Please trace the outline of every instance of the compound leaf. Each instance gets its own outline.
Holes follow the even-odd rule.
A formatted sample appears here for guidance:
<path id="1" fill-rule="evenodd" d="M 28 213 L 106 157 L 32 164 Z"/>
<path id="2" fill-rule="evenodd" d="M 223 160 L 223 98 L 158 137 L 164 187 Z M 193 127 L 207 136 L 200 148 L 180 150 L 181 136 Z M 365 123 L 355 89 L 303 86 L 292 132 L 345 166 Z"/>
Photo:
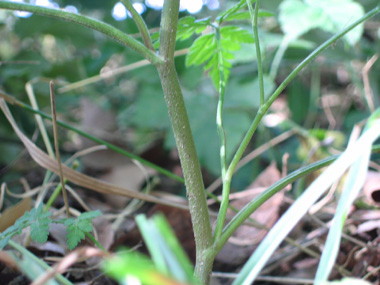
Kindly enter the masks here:
<path id="1" fill-rule="evenodd" d="M 39 242 L 37 243 L 42 243 L 46 242 L 49 234 L 49 225 L 51 222 L 51 218 L 50 220 L 51 213 L 49 212 L 45 212 L 44 213 L 42 204 L 41 203 L 37 209 L 34 208 L 30 213 L 31 223 L 31 236 L 32 240 Z"/>
<path id="2" fill-rule="evenodd" d="M 79 242 L 85 238 L 85 234 L 91 232 L 93 229 L 92 223 L 92 219 L 100 215 L 102 213 L 98 210 L 96 211 L 95 211 L 83 213 L 78 217 L 75 219 L 66 219 L 64 223 L 67 227 L 66 232 L 67 230 L 67 236 L 66 236 L 69 249 L 73 249 L 77 246 Z"/>

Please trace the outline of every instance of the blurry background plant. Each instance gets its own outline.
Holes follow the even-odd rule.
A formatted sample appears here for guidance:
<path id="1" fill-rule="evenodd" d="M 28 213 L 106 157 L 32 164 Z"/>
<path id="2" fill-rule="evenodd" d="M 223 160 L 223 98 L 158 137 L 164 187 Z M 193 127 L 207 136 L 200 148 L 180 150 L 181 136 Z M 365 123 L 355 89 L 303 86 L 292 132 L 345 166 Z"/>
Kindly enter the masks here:
<path id="1" fill-rule="evenodd" d="M 53 78 L 63 84 L 57 91 L 57 112 L 61 119 L 74 125 L 81 125 L 89 132 L 123 147 L 179 174 L 175 143 L 158 75 L 154 67 L 146 64 L 138 54 L 99 34 L 77 25 L 25 12 L 11 12 L 0 9 L 0 87 L 8 93 L 17 95 L 17 100 L 28 101 L 24 83 L 31 82 L 41 110 L 50 109 L 49 92 L 45 78 Z M 368 117 L 373 106 L 378 106 L 379 80 L 378 73 L 380 66 L 375 62 L 367 80 L 374 96 L 368 93 L 368 86 L 364 86 L 361 77 L 367 59 L 379 52 L 379 23 L 375 18 L 346 36 L 345 41 L 339 41 L 310 64 L 277 100 L 256 133 L 249 150 L 256 148 L 282 132 L 294 129 L 297 135 L 277 146 L 245 166 L 234 177 L 231 188 L 236 191 L 243 190 L 274 160 L 281 166 L 284 152 L 289 153 L 290 159 L 287 165 L 290 171 L 330 155 L 343 147 L 354 124 Z M 323 41 L 378 4 L 377 1 L 336 1 L 336 6 L 327 1 L 265 0 L 259 6 L 267 14 L 260 18 L 260 35 L 263 60 L 265 96 L 271 94 L 277 84 L 306 56 Z M 176 67 L 182 87 L 199 157 L 207 183 L 220 175 L 219 140 L 215 121 L 218 93 L 210 77 L 204 75 L 203 67 L 186 62 L 185 56 L 196 37 L 192 36 L 176 43 Z M 239 50 L 232 50 L 233 56 L 225 97 L 224 126 L 228 140 L 227 157 L 229 161 L 260 106 L 259 83 L 257 77 L 256 56 L 254 43 L 244 42 Z M 129 34 L 138 36 L 138 29 L 122 4 L 115 1 L 46 1 L 31 1 L 38 5 L 63 8 L 74 13 L 78 12 L 106 22 Z M 23 147 L 4 117 L 0 114 L 0 166 L 1 181 L 5 181 L 15 189 L 19 178 L 24 176 L 32 186 L 40 185 L 41 177 L 22 161 L 16 160 Z M 215 16 L 232 5 L 236 1 L 181 1 L 180 17 L 192 14 L 197 20 Z M 159 26 L 163 1 L 134 2 L 134 7 L 143 17 L 153 34 Z M 88 145 L 75 134 L 69 131 L 62 134 L 62 153 L 66 156 Z M 31 138 L 35 132 L 34 116 L 15 107 L 11 110 L 25 133 Z M 83 159 L 82 166 L 97 171 L 107 169 L 97 161 Z M 242 28 L 251 34 L 251 23 L 232 18 Z M 295 196 L 302 191 L 305 181 L 299 181 L 295 188 Z M 15 200 L 6 195 L 5 205 L 12 205 Z M 174 191 L 184 194 L 183 186 L 175 185 Z"/>

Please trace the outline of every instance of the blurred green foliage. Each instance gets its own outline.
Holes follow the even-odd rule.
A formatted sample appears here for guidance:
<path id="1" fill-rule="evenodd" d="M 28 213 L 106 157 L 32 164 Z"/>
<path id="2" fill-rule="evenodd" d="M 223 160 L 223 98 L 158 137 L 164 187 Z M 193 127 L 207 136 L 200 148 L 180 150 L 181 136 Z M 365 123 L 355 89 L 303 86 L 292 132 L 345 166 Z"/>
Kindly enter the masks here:
<path id="1" fill-rule="evenodd" d="M 39 78 L 55 79 L 66 84 L 76 82 L 109 70 L 142 60 L 140 56 L 94 31 L 66 22 L 36 15 L 24 19 L 16 17 L 13 12 L 0 10 L 0 88 L 26 102 L 25 82 Z M 134 132 L 138 138 L 164 141 L 167 150 L 175 147 L 172 133 L 158 75 L 152 66 L 145 66 L 121 75 L 57 95 L 57 109 L 65 121 L 77 123 L 81 98 L 89 98 L 104 109 L 115 111 L 120 129 Z M 322 59 L 312 63 L 312 68 L 316 66 L 321 79 L 316 89 L 316 97 L 312 97 L 311 69 L 304 71 L 300 78 L 290 85 L 285 99 L 293 121 L 302 128 L 328 128 L 325 114 L 320 102 L 320 91 L 348 90 L 350 86 L 359 92 L 363 91 L 363 85 L 356 65 L 358 61 L 364 63 L 367 58 L 380 50 L 378 31 L 369 25 L 362 38 L 356 36 L 357 44 L 352 47 L 341 41 L 324 53 Z M 219 151 L 219 141 L 216 128 L 215 117 L 218 93 L 207 73 L 199 66 L 187 66 L 183 55 L 176 58 L 177 71 L 182 85 L 199 157 L 202 165 L 213 175 L 220 174 Z M 329 36 L 332 24 L 319 23 L 303 27 L 302 33 L 293 29 L 300 26 L 288 21 L 290 16 L 284 12 L 287 5 L 297 5 L 298 0 L 284 1 L 268 0 L 261 3 L 263 10 L 270 12 L 259 21 L 264 73 L 268 74 L 273 57 L 283 38 L 282 30 L 300 37 L 291 42 L 282 59 L 278 78 L 283 78 L 306 55 Z M 225 104 L 225 127 L 227 135 L 227 158 L 230 159 L 254 116 L 259 103 L 258 86 L 256 75 L 255 52 L 253 43 L 244 43 L 241 50 L 231 51 L 234 57 L 227 86 Z M 116 1 L 88 1 L 56 1 L 60 6 L 75 5 L 79 12 L 109 23 L 130 34 L 136 34 L 138 30 L 132 20 L 117 21 L 112 18 L 111 11 Z M 359 101 L 353 101 L 339 115 L 337 128 L 348 131 L 359 119 L 368 116 L 368 110 L 362 92 Z M 15 137 L 0 114 L 0 134 L 3 139 L 0 145 L 0 163 L 7 164 L 15 157 L 15 152 L 22 149 L 7 141 Z M 274 148 L 275 155 L 263 155 L 264 163 L 275 157 L 280 161 L 284 149 L 288 150 L 294 163 L 289 167 L 296 168 L 307 157 L 298 157 L 300 145 L 295 139 Z M 34 87 L 41 109 L 49 112 L 48 83 L 35 83 Z M 20 119 L 20 123 L 29 136 L 34 132 L 33 116 L 15 108 L 15 116 Z M 216 14 L 237 2 L 224 0 L 219 11 L 210 11 L 205 8 L 194 17 L 199 20 L 211 16 L 206 22 L 214 21 Z M 159 27 L 160 12 L 149 8 L 142 15 L 150 29 Z M 286 124 L 268 128 L 260 128 L 257 136 L 264 132 L 267 139 L 292 127 Z M 238 25 L 241 31 L 250 31 L 250 22 L 246 14 L 238 15 L 239 22 L 233 16 L 228 24 Z M 375 97 L 379 94 L 379 64 L 375 64 L 371 73 L 371 84 Z M 188 38 L 177 43 L 177 50 L 190 47 L 197 37 L 184 33 Z M 136 139 L 127 147 L 139 153 L 148 142 Z M 265 91 L 268 95 L 277 86 L 273 79 L 265 77 Z M 375 1 L 355 1 L 365 8 L 372 8 Z M 337 67 L 343 68 L 346 82 L 339 79 Z M 345 20 L 340 18 L 340 26 L 345 26 Z M 187 58 L 188 64 L 199 63 Z M 158 134 L 153 136 L 139 135 L 153 133 Z M 181 12 L 180 17 L 188 16 L 185 12 Z"/>

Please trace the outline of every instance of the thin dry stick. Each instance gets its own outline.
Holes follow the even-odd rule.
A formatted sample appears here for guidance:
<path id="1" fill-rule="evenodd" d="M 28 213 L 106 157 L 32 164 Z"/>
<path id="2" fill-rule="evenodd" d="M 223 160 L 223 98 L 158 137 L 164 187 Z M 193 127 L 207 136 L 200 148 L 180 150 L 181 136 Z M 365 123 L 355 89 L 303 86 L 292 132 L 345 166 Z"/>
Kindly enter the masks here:
<path id="1" fill-rule="evenodd" d="M 70 213 L 67 194 L 65 186 L 65 183 L 63 173 L 62 166 L 59 149 L 58 140 L 58 136 L 56 120 L 56 109 L 55 100 L 54 85 L 53 81 L 50 81 L 49 88 L 50 86 L 50 97 L 51 101 L 52 117 L 53 130 L 54 138 L 55 149 L 55 153 L 59 168 L 59 172 L 62 188 L 62 193 L 65 205 L 67 217 L 69 218 L 70 217 Z"/>
<path id="2" fill-rule="evenodd" d="M 47 271 L 42 275 L 40 275 L 37 279 L 33 281 L 32 285 L 39 285 L 46 284 L 50 280 L 57 274 L 62 273 L 67 271 L 67 269 L 77 262 L 82 261 L 88 258 L 93 257 L 109 258 L 110 256 L 109 254 L 99 249 L 95 248 L 87 247 L 83 247 L 85 248 L 80 248 L 72 252 L 66 256 L 58 263 L 54 265 L 51 269 Z"/>
<path id="3" fill-rule="evenodd" d="M 373 99 L 373 94 L 371 89 L 370 86 L 369 78 L 368 74 L 373 65 L 377 60 L 378 58 L 378 54 L 376 54 L 371 57 L 371 58 L 365 65 L 362 70 L 363 79 L 365 96 L 367 100 L 368 106 L 371 112 L 373 113 L 375 110 Z"/>

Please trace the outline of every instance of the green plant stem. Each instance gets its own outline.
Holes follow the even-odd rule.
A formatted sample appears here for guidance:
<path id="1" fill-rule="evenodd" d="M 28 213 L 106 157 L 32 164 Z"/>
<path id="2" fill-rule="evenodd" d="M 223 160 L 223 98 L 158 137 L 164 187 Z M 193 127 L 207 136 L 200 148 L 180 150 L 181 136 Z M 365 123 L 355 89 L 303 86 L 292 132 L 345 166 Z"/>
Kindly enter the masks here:
<path id="1" fill-rule="evenodd" d="M 213 244 L 213 249 L 219 252 L 223 247 L 228 240 L 236 230 L 239 227 L 243 224 L 245 220 L 249 218 L 252 213 L 265 202 L 275 194 L 280 191 L 288 185 L 301 178 L 315 171 L 327 166 L 336 160 L 340 155 L 334 155 L 311 164 L 303 167 L 293 172 L 275 183 L 268 188 L 248 204 L 236 214 L 233 218 L 227 225 L 223 231 L 221 237 Z M 380 152 L 380 145 L 374 145 L 372 148 L 372 153 L 376 153 Z"/>
<path id="2" fill-rule="evenodd" d="M 17 243 L 11 240 L 9 240 L 9 245 L 15 249 L 15 250 L 19 251 L 22 255 L 26 255 L 36 263 L 40 266 L 46 270 L 53 270 L 51 267 L 42 260 L 39 258 L 38 258 L 33 254 L 25 248 Z M 60 274 L 57 273 L 54 277 L 62 284 L 69 285 L 73 285 L 73 283 L 72 283 Z"/>
<path id="3" fill-rule="evenodd" d="M 132 16 L 134 21 L 137 26 L 142 37 L 142 39 L 144 43 L 147 48 L 153 51 L 155 50 L 153 46 L 149 32 L 145 22 L 141 16 L 135 9 L 131 3 L 130 0 L 121 0 L 121 1 L 129 12 L 130 12 Z"/>
<path id="4" fill-rule="evenodd" d="M 64 11 L 59 9 L 55 9 L 38 6 L 34 5 L 4 1 L 0 1 L 0 8 L 4 9 L 26 11 L 47 16 L 53 17 L 85 26 L 93 30 L 99 31 L 103 34 L 132 49 L 154 64 L 161 63 L 161 58 L 157 56 L 155 52 L 146 47 L 140 42 L 135 39 L 112 26 L 103 22 L 82 15 Z"/>
<path id="5" fill-rule="evenodd" d="M 61 192 L 62 188 L 62 183 L 59 183 L 52 194 L 53 195 L 50 195 L 49 199 L 46 204 L 44 210 L 44 211 L 48 211 Z M 67 179 L 64 179 L 64 183 L 66 184 L 67 183 Z"/>
<path id="6" fill-rule="evenodd" d="M 322 168 L 330 164 L 338 158 L 338 155 L 332 156 L 312 164 L 308 165 L 297 170 L 285 177 L 281 179 L 272 185 L 250 202 L 234 216 L 234 217 L 228 224 L 223 231 L 220 239 L 216 241 L 215 246 L 218 252 L 221 250 L 227 241 L 241 224 L 259 207 L 271 197 L 278 192 L 285 188 L 288 184 L 292 183 L 298 179 L 305 176 L 310 173 Z"/>
<path id="7" fill-rule="evenodd" d="M 150 162 L 143 159 L 138 156 L 126 151 L 125 150 L 105 141 L 91 135 L 59 120 L 57 120 L 57 124 L 82 136 L 102 145 L 106 146 L 107 148 L 125 156 L 138 161 L 144 165 L 149 167 L 164 175 L 173 179 L 181 183 L 184 183 L 184 179 L 182 177 L 178 176 L 173 173 Z M 4 99 L 9 103 L 20 107 L 35 114 L 39 114 L 42 117 L 51 121 L 52 120 L 51 116 L 50 116 L 45 113 L 38 110 L 33 109 L 31 106 L 24 103 L 18 100 L 12 96 L 6 94 L 0 90 L 0 98 Z"/>
<path id="8" fill-rule="evenodd" d="M 105 252 L 107 252 L 107 250 L 101 245 L 99 241 L 96 240 L 94 236 L 90 233 L 89 232 L 85 232 L 85 235 L 100 249 Z"/>
<path id="9" fill-rule="evenodd" d="M 165 0 L 162 12 L 160 36 L 160 55 L 163 59 L 163 63 L 156 65 L 159 73 L 172 126 L 174 133 L 186 186 L 190 212 L 192 221 L 196 246 L 196 256 L 195 275 L 199 280 L 201 284 L 208 284 L 213 260 L 206 254 L 206 250 L 210 247 L 212 240 L 211 229 L 205 191 L 200 167 L 186 109 L 174 63 L 174 55 L 179 8 L 179 0 Z"/>
<path id="10" fill-rule="evenodd" d="M 258 126 L 262 119 L 269 109 L 272 104 L 281 93 L 286 87 L 298 74 L 304 67 L 318 56 L 322 52 L 328 48 L 333 43 L 341 38 L 347 33 L 357 26 L 376 14 L 380 12 L 380 6 L 378 6 L 350 25 L 344 29 L 339 33 L 333 36 L 322 44 L 300 63 L 288 76 L 280 85 L 274 92 L 268 100 L 260 107 L 243 140 L 235 154 L 231 162 L 227 171 L 226 178 L 227 180 L 231 180 L 235 169 L 251 139 Z"/>
<path id="11" fill-rule="evenodd" d="M 261 55 L 260 42 L 258 32 L 258 23 L 257 25 L 258 20 L 259 4 L 259 0 L 256 0 L 255 7 L 255 11 L 253 11 L 251 0 L 246 0 L 247 5 L 250 13 L 250 17 L 252 22 L 252 28 L 254 33 L 255 41 L 256 53 L 257 61 L 258 77 L 259 81 L 260 99 L 260 105 L 261 107 L 264 103 L 265 98 L 264 97 L 265 92 L 264 91 L 264 86 L 263 75 L 262 66 Z"/>
<path id="12" fill-rule="evenodd" d="M 217 109 L 216 123 L 220 140 L 220 151 L 221 173 L 222 181 L 224 182 L 226 174 L 227 167 L 226 154 L 226 136 L 225 131 L 223 125 L 223 112 L 224 100 L 226 81 L 224 67 L 223 51 L 222 49 L 220 29 L 219 27 L 215 27 L 216 40 L 217 44 L 218 55 L 219 75 L 219 97 Z M 223 183 L 223 187 L 222 198 L 214 233 L 214 239 L 219 237 L 221 233 L 224 226 L 225 220 L 226 215 L 229 203 L 229 197 L 230 187 L 224 187 L 227 183 Z"/>

